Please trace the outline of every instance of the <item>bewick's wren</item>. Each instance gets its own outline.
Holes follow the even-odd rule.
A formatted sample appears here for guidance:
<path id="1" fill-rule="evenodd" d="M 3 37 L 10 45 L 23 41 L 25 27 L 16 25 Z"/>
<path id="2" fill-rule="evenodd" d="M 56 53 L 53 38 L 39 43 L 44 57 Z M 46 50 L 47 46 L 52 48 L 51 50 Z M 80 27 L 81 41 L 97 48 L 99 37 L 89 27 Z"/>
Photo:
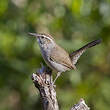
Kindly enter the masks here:
<path id="1" fill-rule="evenodd" d="M 28 33 L 31 35 L 35 37 L 36 37 L 40 47 L 42 55 L 47 65 L 52 69 L 56 71 L 57 71 L 57 75 L 53 83 L 54 84 L 56 80 L 60 75 L 63 72 L 68 71 L 66 70 L 76 69 L 75 63 L 76 65 L 77 61 L 82 54 L 84 52 L 85 52 L 86 49 L 94 46 L 100 43 L 101 42 L 100 38 L 99 40 L 95 40 L 89 43 L 78 50 L 77 50 L 70 54 L 67 52 L 62 48 L 58 45 L 56 43 L 52 36 L 51 36 L 48 34 L 44 34 Z"/>

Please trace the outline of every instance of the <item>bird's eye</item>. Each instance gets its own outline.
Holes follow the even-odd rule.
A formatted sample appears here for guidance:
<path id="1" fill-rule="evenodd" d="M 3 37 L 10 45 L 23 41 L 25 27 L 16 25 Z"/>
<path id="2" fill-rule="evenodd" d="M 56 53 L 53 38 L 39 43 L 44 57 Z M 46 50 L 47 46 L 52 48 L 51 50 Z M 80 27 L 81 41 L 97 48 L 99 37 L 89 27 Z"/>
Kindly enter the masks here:
<path id="1" fill-rule="evenodd" d="M 42 40 L 44 37 L 45 36 L 41 36 Z"/>

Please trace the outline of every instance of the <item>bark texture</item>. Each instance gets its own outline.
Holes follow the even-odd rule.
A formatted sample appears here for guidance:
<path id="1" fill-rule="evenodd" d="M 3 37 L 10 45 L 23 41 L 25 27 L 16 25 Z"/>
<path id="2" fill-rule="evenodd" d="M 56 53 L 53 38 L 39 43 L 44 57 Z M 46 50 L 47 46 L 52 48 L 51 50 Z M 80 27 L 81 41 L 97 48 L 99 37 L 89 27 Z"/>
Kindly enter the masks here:
<path id="1" fill-rule="evenodd" d="M 34 73 L 33 72 L 32 79 L 34 83 L 36 88 L 38 88 L 38 89 L 40 93 L 41 98 L 43 107 L 43 110 L 59 110 L 59 108 L 56 96 L 56 92 L 54 88 L 54 86 L 52 86 L 52 81 L 53 83 L 52 76 L 52 71 L 47 67 L 42 66 L 42 68 L 36 71 L 38 72 Z"/>
<path id="2" fill-rule="evenodd" d="M 79 104 L 75 104 L 71 109 L 72 110 L 90 110 L 90 109 L 86 104 L 84 100 L 84 99 L 81 98 L 79 102 L 77 103 Z"/>
<path id="3" fill-rule="evenodd" d="M 52 71 L 49 69 L 51 68 L 45 67 L 42 65 L 42 68 L 37 70 L 37 72 L 32 74 L 32 79 L 35 86 L 39 91 L 40 93 L 41 101 L 42 99 L 43 110 L 59 110 L 59 108 L 56 96 L 56 92 L 54 88 L 56 87 L 51 84 L 53 83 L 52 76 Z M 70 110 L 90 110 L 90 108 L 86 105 L 84 100 L 82 99 L 80 99 L 80 100 L 77 105 L 76 103 Z"/>

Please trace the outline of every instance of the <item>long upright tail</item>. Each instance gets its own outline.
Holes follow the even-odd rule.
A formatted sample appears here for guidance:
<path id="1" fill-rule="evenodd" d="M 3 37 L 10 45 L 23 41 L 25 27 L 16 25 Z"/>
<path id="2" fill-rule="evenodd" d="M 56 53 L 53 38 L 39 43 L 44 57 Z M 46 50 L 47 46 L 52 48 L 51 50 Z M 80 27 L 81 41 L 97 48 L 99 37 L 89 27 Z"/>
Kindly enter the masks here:
<path id="1" fill-rule="evenodd" d="M 70 56 L 71 59 L 73 64 L 75 65 L 80 57 L 86 50 L 87 49 L 92 47 L 96 45 L 101 43 L 102 40 L 100 39 L 96 40 L 95 40 L 87 44 L 81 48 L 71 53 Z"/>

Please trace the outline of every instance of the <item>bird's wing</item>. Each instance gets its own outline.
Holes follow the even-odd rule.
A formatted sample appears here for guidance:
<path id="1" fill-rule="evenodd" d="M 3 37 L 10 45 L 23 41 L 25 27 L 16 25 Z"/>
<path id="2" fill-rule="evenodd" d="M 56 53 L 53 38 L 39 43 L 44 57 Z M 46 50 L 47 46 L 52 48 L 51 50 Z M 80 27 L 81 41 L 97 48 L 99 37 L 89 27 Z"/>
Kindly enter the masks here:
<path id="1" fill-rule="evenodd" d="M 71 69 L 75 69 L 74 65 L 72 63 L 68 53 L 62 48 L 58 46 L 54 48 L 54 50 L 53 48 L 51 53 L 50 56 L 50 60 L 54 60 L 53 61 L 63 65 Z"/>
<path id="2" fill-rule="evenodd" d="M 100 43 L 101 43 L 101 39 L 97 39 L 99 40 L 95 40 L 89 43 L 78 50 L 77 50 L 70 54 L 70 57 L 73 64 L 75 65 L 80 57 L 86 50 L 86 49 L 94 46 Z"/>

